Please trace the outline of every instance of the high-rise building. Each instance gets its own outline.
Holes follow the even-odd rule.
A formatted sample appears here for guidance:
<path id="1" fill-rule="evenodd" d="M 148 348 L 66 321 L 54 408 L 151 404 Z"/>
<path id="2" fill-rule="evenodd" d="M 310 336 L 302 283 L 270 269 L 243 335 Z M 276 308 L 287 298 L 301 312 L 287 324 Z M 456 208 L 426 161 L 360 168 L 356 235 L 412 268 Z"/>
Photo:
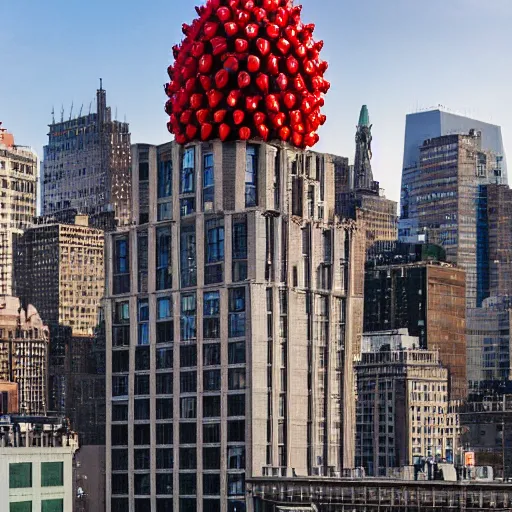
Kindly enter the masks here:
<path id="1" fill-rule="evenodd" d="M 470 394 L 479 395 L 489 395 L 500 391 L 500 387 L 509 387 L 512 377 L 510 335 L 511 329 L 512 297 L 492 297 L 484 300 L 481 308 L 468 309 L 466 318 L 467 324 L 467 372 L 468 385 Z"/>
<path id="2" fill-rule="evenodd" d="M 374 181 L 371 164 L 372 152 L 371 148 L 372 138 L 370 119 L 367 106 L 363 105 L 361 109 L 355 138 L 356 146 L 354 165 L 349 167 L 347 159 L 340 159 L 336 166 L 336 208 L 339 215 L 343 217 L 356 219 L 365 226 L 367 249 L 378 240 L 397 240 L 397 206 L 396 202 L 386 199 L 381 190 L 378 182 Z"/>
<path id="3" fill-rule="evenodd" d="M 100 302 L 104 293 L 104 234 L 101 230 L 88 227 L 88 216 L 77 216 L 74 224 L 55 223 L 36 225 L 26 230 L 23 236 L 18 240 L 17 247 L 18 253 L 15 264 L 15 284 L 16 294 L 25 301 L 34 305 L 46 323 L 71 327 L 73 336 L 91 336 L 97 324 Z"/>
<path id="4" fill-rule="evenodd" d="M 365 284 L 364 327 L 365 332 L 390 330 L 407 328 L 411 336 L 419 337 L 419 348 L 439 351 L 440 361 L 449 373 L 450 398 L 455 399 L 462 399 L 467 396 L 466 367 L 465 308 L 465 270 L 439 260 L 443 260 L 443 252 L 441 248 L 429 245 L 415 245 L 379 242 L 369 251 L 366 265 Z"/>
<path id="5" fill-rule="evenodd" d="M 36 309 L 30 304 L 26 309 L 22 308 L 20 301 L 17 297 L 1 296 L 0 301 L 0 381 L 16 382 L 18 386 L 18 406 L 20 414 L 35 415 L 42 415 L 47 413 L 47 380 L 49 335 L 48 328 L 42 321 Z"/>
<path id="6" fill-rule="evenodd" d="M 37 166 L 38 162 L 36 154 L 26 147 L 15 144 L 13 135 L 2 129 L 0 124 L 0 178 L 1 182 L 0 203 L 0 295 L 13 295 L 13 257 L 16 238 L 31 224 L 36 213 Z"/>
<path id="7" fill-rule="evenodd" d="M 482 185 L 503 181 L 500 157 L 482 148 L 482 136 L 480 132 L 473 131 L 466 135 L 449 135 L 427 140 L 420 147 L 419 165 L 414 168 L 412 177 L 405 168 L 403 179 L 409 180 L 407 186 L 407 199 L 402 196 L 402 214 L 404 219 L 413 223 L 415 227 L 401 232 L 401 240 L 409 239 L 418 233 L 423 233 L 425 237 L 424 241 L 442 246 L 446 251 L 447 261 L 457 264 L 466 271 L 466 299 L 467 307 L 475 307 L 479 304 L 483 285 L 477 271 L 480 255 L 478 241 L 482 226 L 479 216 L 482 191 Z"/>
<path id="8" fill-rule="evenodd" d="M 70 430 L 62 418 L 32 417 L 8 415 L 1 418 L 0 447 L 0 510 L 7 512 L 26 512 L 39 511 L 46 512 L 69 511 L 73 510 L 73 457 L 78 448 L 78 436 Z"/>
<path id="9" fill-rule="evenodd" d="M 453 462 L 457 450 L 458 418 L 450 401 L 447 370 L 441 366 L 438 351 L 419 349 L 419 339 L 408 335 L 407 329 L 363 334 L 363 351 L 356 365 L 357 392 L 358 396 L 356 423 L 356 466 L 365 468 L 368 475 L 375 476 L 389 476 L 389 471 L 396 468 L 414 464 L 421 458 L 431 457 L 438 461 Z"/>
<path id="10" fill-rule="evenodd" d="M 104 214 L 113 212 L 116 222 L 121 225 L 128 221 L 130 200 L 130 136 L 128 123 L 112 119 L 111 107 L 107 107 L 106 92 L 100 84 L 96 97 L 96 112 L 68 120 L 53 121 L 49 126 L 48 143 L 44 148 L 44 159 L 42 175 L 42 213 L 47 216 L 71 209 L 76 209 L 79 213 L 91 215 L 92 223 L 101 228 Z M 100 224 L 94 224 L 97 219 Z"/>
<path id="11" fill-rule="evenodd" d="M 0 381 L 0 416 L 11 414 L 18 414 L 19 410 L 18 403 L 18 385 L 16 382 Z"/>
<path id="12" fill-rule="evenodd" d="M 161 146 L 137 145 L 133 147 L 133 226 L 109 235 L 106 246 L 107 297 L 105 310 L 107 351 L 107 510 L 118 511 L 133 507 L 154 510 L 190 510 L 245 510 L 245 476 L 268 474 L 326 474 L 354 464 L 355 406 L 352 351 L 362 332 L 364 237 L 354 221 L 341 222 L 335 215 L 335 156 L 296 149 L 281 143 L 215 141 L 182 146 L 172 142 Z"/>

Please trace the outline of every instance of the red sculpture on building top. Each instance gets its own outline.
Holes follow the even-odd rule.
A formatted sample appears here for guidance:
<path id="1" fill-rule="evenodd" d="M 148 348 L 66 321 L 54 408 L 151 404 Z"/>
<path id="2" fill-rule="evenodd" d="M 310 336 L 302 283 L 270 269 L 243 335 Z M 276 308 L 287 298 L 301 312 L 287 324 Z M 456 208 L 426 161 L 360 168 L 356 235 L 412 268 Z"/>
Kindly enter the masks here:
<path id="1" fill-rule="evenodd" d="M 259 138 L 265 141 L 277 140 L 286 141 L 299 148 L 311 147 L 319 141 L 317 130 L 326 120 L 320 110 L 324 103 L 323 96 L 331 85 L 323 78 L 328 66 L 319 56 L 324 43 L 313 41 L 314 25 L 301 23 L 301 6 L 294 6 L 292 0 L 208 0 L 204 6 L 195 8 L 199 16 L 189 25 L 183 24 L 184 41 L 173 47 L 175 62 L 167 69 L 171 81 L 164 87 L 169 98 L 166 104 L 166 111 L 170 117 L 167 127 L 179 144 L 197 140 L 206 141 L 219 138 L 223 141 Z"/>

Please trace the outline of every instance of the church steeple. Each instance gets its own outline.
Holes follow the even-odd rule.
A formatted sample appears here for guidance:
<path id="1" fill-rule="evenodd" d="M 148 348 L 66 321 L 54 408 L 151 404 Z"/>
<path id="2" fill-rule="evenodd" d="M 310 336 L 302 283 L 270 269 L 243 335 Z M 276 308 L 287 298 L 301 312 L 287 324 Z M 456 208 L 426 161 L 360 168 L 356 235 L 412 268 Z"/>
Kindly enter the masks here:
<path id="1" fill-rule="evenodd" d="M 354 165 L 354 171 L 353 182 L 355 191 L 370 193 L 378 193 L 378 188 L 373 179 L 371 164 L 372 153 L 371 148 L 372 136 L 371 131 L 372 127 L 369 116 L 367 105 L 363 105 L 361 109 L 355 138 L 356 144 L 356 151 Z"/>

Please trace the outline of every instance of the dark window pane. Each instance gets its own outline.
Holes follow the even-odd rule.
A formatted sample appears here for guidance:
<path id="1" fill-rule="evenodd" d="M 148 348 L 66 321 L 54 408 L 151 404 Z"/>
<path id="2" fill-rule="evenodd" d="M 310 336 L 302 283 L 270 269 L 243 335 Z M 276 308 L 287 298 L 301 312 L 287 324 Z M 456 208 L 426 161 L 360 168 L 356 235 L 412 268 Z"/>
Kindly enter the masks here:
<path id="1" fill-rule="evenodd" d="M 171 473 L 160 473 L 156 475 L 156 495 L 172 495 L 173 491 L 173 484 L 172 480 L 173 474 Z"/>
<path id="2" fill-rule="evenodd" d="M 138 399 L 134 401 L 134 412 L 135 420 L 146 420 L 150 419 L 150 399 Z"/>
<path id="3" fill-rule="evenodd" d="M 120 471 L 128 469 L 128 449 L 112 449 L 111 453 L 112 455 L 112 470 L 115 471 L 121 470 Z"/>
<path id="4" fill-rule="evenodd" d="M 195 393 L 197 390 L 197 371 L 192 371 L 190 372 L 181 372 L 180 377 L 180 389 L 181 393 Z"/>
<path id="5" fill-rule="evenodd" d="M 135 375 L 135 395 L 148 395 L 149 393 L 149 375 Z"/>
<path id="6" fill-rule="evenodd" d="M 220 423 L 207 423 L 203 425 L 203 444 L 216 443 L 220 443 Z"/>
<path id="7" fill-rule="evenodd" d="M 156 512 L 172 512 L 173 510 L 173 502 L 172 498 L 157 498 L 156 503 L 157 503 L 157 507 Z"/>
<path id="8" fill-rule="evenodd" d="M 148 498 L 143 499 L 139 498 L 134 499 L 135 505 L 135 512 L 152 512 L 151 509 L 151 500 Z"/>
<path id="9" fill-rule="evenodd" d="M 9 489 L 28 488 L 32 487 L 32 463 L 28 462 L 21 463 L 9 463 Z"/>
<path id="10" fill-rule="evenodd" d="M 173 402 L 172 398 L 156 398 L 156 419 L 173 419 Z"/>
<path id="11" fill-rule="evenodd" d="M 165 321 L 163 322 L 157 322 L 156 327 L 156 344 L 172 343 L 174 339 L 174 321 Z"/>
<path id="12" fill-rule="evenodd" d="M 156 369 L 168 369 L 173 367 L 173 348 L 164 348 L 156 350 Z"/>
<path id="13" fill-rule="evenodd" d="M 134 466 L 136 470 L 145 470 L 150 469 L 150 449 L 135 449 L 134 452 Z"/>
<path id="14" fill-rule="evenodd" d="M 227 459 L 228 469 L 245 469 L 245 447 L 241 446 L 229 446 L 228 449 Z"/>
<path id="15" fill-rule="evenodd" d="M 228 474 L 228 496 L 243 496 L 245 493 L 245 474 Z"/>
<path id="16" fill-rule="evenodd" d="M 112 498 L 111 501 L 111 512 L 125 512 L 128 510 L 129 506 L 128 502 L 128 498 Z"/>
<path id="17" fill-rule="evenodd" d="M 241 420 L 234 421 L 228 421 L 228 442 L 245 442 L 245 421 Z"/>
<path id="18" fill-rule="evenodd" d="M 184 419 L 189 419 L 196 418 L 197 414 L 197 401 L 196 397 L 189 397 L 180 399 L 180 417 Z"/>
<path id="19" fill-rule="evenodd" d="M 180 347 L 180 367 L 182 368 L 193 367 L 197 366 L 197 345 L 188 345 Z"/>
<path id="20" fill-rule="evenodd" d="M 220 474 L 203 474 L 203 495 L 220 495 Z"/>
<path id="21" fill-rule="evenodd" d="M 245 347 L 245 342 L 243 341 L 241 342 L 229 343 L 228 348 L 228 364 L 242 364 L 246 362 Z"/>
<path id="22" fill-rule="evenodd" d="M 203 468 L 209 470 L 220 469 L 220 447 L 208 447 L 203 449 Z"/>
<path id="23" fill-rule="evenodd" d="M 220 507 L 220 500 L 216 499 L 204 499 L 203 502 L 203 512 L 220 512 L 221 508 Z"/>
<path id="24" fill-rule="evenodd" d="M 156 424 L 156 441 L 158 445 L 173 445 L 173 423 L 166 423 L 164 424 Z"/>
<path id="25" fill-rule="evenodd" d="M 245 368 L 230 368 L 228 371 L 228 389 L 233 390 L 241 389 L 245 389 L 246 383 Z"/>
<path id="26" fill-rule="evenodd" d="M 164 374 L 160 373 L 156 375 L 156 394 L 173 394 L 173 373 L 166 373 Z"/>
<path id="27" fill-rule="evenodd" d="M 197 439 L 196 423 L 180 423 L 179 436 L 180 444 L 195 444 Z"/>
<path id="28" fill-rule="evenodd" d="M 196 495 L 196 473 L 180 473 L 179 478 L 179 482 L 180 486 L 179 491 L 181 495 Z"/>
<path id="29" fill-rule="evenodd" d="M 156 465 L 157 469 L 173 469 L 173 448 L 156 448 Z"/>
<path id="30" fill-rule="evenodd" d="M 207 344 L 203 345 L 203 366 L 211 366 L 220 365 L 220 344 L 216 343 L 217 344 Z"/>
<path id="31" fill-rule="evenodd" d="M 196 448 L 180 448 L 180 469 L 196 469 L 197 465 L 197 457 Z"/>
<path id="32" fill-rule="evenodd" d="M 203 372 L 203 387 L 205 391 L 215 391 L 220 390 L 221 384 L 221 374 L 220 370 L 207 370 Z"/>
<path id="33" fill-rule="evenodd" d="M 128 445 L 128 429 L 127 425 L 112 425 L 111 429 L 112 443 L 114 446 L 119 445 Z"/>
<path id="34" fill-rule="evenodd" d="M 134 445 L 150 445 L 150 425 L 134 425 Z"/>
<path id="35" fill-rule="evenodd" d="M 220 411 L 221 405 L 220 400 L 220 396 L 203 396 L 203 415 L 205 418 L 214 417 L 220 417 Z"/>
<path id="36" fill-rule="evenodd" d="M 228 416 L 245 416 L 245 394 L 238 394 L 236 395 L 228 395 Z"/>
<path id="37" fill-rule="evenodd" d="M 180 498 L 179 502 L 180 506 L 179 511 L 182 512 L 186 512 L 195 511 L 196 509 L 196 499 L 194 498 Z"/>
<path id="38" fill-rule="evenodd" d="M 125 472 L 124 474 L 112 474 L 112 481 L 111 479 L 112 487 L 112 494 L 128 494 L 128 476 Z"/>
<path id="39" fill-rule="evenodd" d="M 129 373 L 129 350 L 116 350 L 112 352 L 112 373 Z"/>
<path id="40" fill-rule="evenodd" d="M 137 346 L 135 352 L 135 369 L 139 371 L 148 370 L 150 369 L 150 346 Z"/>

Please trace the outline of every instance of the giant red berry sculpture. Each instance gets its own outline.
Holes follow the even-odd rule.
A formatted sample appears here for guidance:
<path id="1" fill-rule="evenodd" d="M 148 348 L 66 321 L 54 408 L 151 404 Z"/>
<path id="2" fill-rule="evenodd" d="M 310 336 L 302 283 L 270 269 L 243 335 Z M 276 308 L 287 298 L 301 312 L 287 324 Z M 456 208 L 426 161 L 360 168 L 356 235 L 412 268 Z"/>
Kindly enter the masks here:
<path id="1" fill-rule="evenodd" d="M 319 140 L 317 129 L 326 121 L 320 110 L 324 103 L 323 96 L 331 85 L 323 78 L 328 65 L 319 56 L 324 42 L 315 42 L 312 37 L 314 24 L 304 25 L 301 20 L 301 6 L 294 6 L 292 0 L 207 0 L 206 5 L 196 8 L 199 17 L 189 25 L 182 25 L 185 38 L 179 46 L 172 47 L 175 61 L 168 69 L 170 81 L 165 87 L 169 99 L 166 104 L 166 111 L 170 117 L 167 127 L 180 145 L 195 140 L 245 140 L 253 138 L 287 141 L 299 148 L 311 147 Z"/>

